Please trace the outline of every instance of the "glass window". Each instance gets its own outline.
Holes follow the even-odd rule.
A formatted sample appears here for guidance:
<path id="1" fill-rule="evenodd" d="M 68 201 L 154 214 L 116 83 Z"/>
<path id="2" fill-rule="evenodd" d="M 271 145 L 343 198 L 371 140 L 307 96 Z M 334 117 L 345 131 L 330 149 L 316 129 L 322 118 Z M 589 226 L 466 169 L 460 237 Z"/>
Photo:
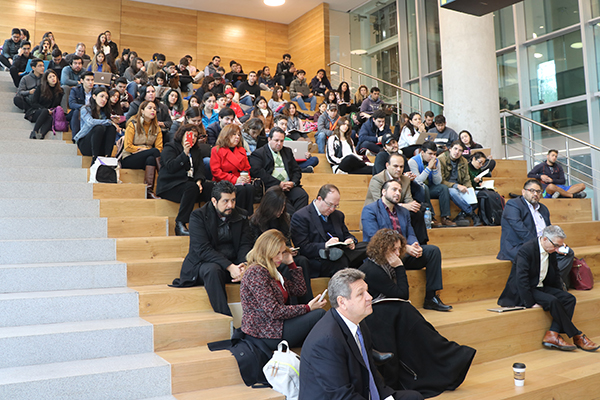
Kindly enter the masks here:
<path id="1" fill-rule="evenodd" d="M 417 112 L 421 113 L 421 110 L 419 100 L 420 100 L 417 96 L 409 95 L 410 98 L 408 103 L 408 107 L 403 107 L 402 112 L 407 114 L 407 115 L 413 112 Z M 418 81 L 407 85 L 407 89 L 415 93 L 420 94 L 420 86 Z"/>
<path id="2" fill-rule="evenodd" d="M 406 43 L 408 51 L 409 78 L 405 80 L 417 78 L 419 75 L 418 45 L 417 34 L 415 0 L 406 0 L 407 30 Z"/>
<path id="3" fill-rule="evenodd" d="M 524 2 L 527 39 L 535 38 L 548 33 L 579 23 L 579 17 L 578 0 L 525 0 Z"/>
<path id="4" fill-rule="evenodd" d="M 371 44 L 373 45 L 397 35 L 397 20 L 396 3 L 394 0 L 393 2 L 371 14 L 370 19 L 372 27 L 372 37 Z"/>
<path id="5" fill-rule="evenodd" d="M 519 95 L 518 74 L 516 52 L 513 51 L 497 57 L 498 80 L 500 101 L 500 109 L 507 109 L 511 110 L 520 108 L 519 99 Z"/>
<path id="6" fill-rule="evenodd" d="M 598 83 L 599 85 L 598 89 L 600 90 L 600 23 L 598 23 L 593 26 L 594 32 L 595 50 L 595 54 L 597 67 L 597 71 L 599 79 Z"/>
<path id="7" fill-rule="evenodd" d="M 428 72 L 433 72 L 441 69 L 441 59 L 440 34 L 438 12 L 438 0 L 425 0 L 426 35 L 427 40 Z"/>
<path id="8" fill-rule="evenodd" d="M 532 112 L 532 119 L 539 122 L 585 141 L 589 143 L 589 130 L 588 123 L 587 106 L 585 101 L 549 108 L 543 110 Z M 533 127 L 533 140 L 541 144 L 549 149 L 553 148 L 560 149 L 565 149 L 565 139 L 561 136 L 556 134 L 551 131 L 543 129 L 535 124 Z"/>
<path id="9" fill-rule="evenodd" d="M 600 16 L 600 0 L 591 0 L 592 17 L 594 18 Z"/>
<path id="10" fill-rule="evenodd" d="M 394 46 L 390 48 L 379 52 L 375 56 L 377 63 L 377 77 L 398 86 L 399 84 L 399 64 L 398 47 Z M 384 97 L 391 98 L 395 103 L 397 89 L 385 84 L 380 84 L 379 86 Z"/>
<path id="11" fill-rule="evenodd" d="M 513 9 L 511 5 L 493 13 L 494 19 L 495 35 L 496 49 L 502 49 L 515 44 L 515 35 L 513 15 Z"/>
<path id="12" fill-rule="evenodd" d="M 441 74 L 429 78 L 429 98 L 443 104 L 443 87 L 442 76 Z M 428 110 L 430 110 L 436 115 L 443 113 L 443 109 L 439 106 L 432 103 L 424 102 L 423 106 L 424 108 L 423 113 Z"/>
<path id="13" fill-rule="evenodd" d="M 530 46 L 528 50 L 528 55 L 530 79 L 531 99 L 532 105 L 547 103 L 579 95 L 585 94 L 585 83 L 581 37 L 580 32 L 578 31 L 539 44 Z"/>

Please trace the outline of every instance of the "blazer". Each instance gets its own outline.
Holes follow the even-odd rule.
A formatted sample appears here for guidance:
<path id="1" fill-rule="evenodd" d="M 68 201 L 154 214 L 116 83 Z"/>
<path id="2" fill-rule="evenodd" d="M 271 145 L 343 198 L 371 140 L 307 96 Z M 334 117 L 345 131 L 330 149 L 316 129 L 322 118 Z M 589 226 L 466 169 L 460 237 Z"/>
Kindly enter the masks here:
<path id="1" fill-rule="evenodd" d="M 280 181 L 276 178 L 272 176 L 274 169 L 274 161 L 273 154 L 268 144 L 259 148 L 252 152 L 249 157 L 250 169 L 250 176 L 261 179 L 267 189 L 273 186 L 279 185 Z M 291 182 L 293 182 L 295 186 L 300 186 L 300 182 L 302 177 L 301 169 L 296 161 L 290 148 L 284 146 L 281 150 L 280 153 L 285 169 Z"/>
<path id="2" fill-rule="evenodd" d="M 302 348 L 300 368 L 300 383 L 299 400 L 356 399 L 369 399 L 369 379 L 368 370 L 355 340 L 346 324 L 335 309 L 330 309 L 313 328 L 306 339 Z M 369 330 L 364 321 L 359 324 L 367 351 L 369 366 L 382 400 L 395 393 L 393 389 L 385 385 L 373 361 L 371 354 L 372 342 Z"/>
<path id="3" fill-rule="evenodd" d="M 184 153 L 182 144 L 177 142 L 170 142 L 165 145 L 161 155 L 161 168 L 158 175 L 156 193 L 163 193 L 173 188 L 190 180 L 204 182 L 205 176 L 204 165 L 201 150 L 195 146 L 189 150 L 193 162 L 190 162 L 190 157 Z M 191 168 L 193 164 L 194 169 L 193 178 L 188 177 L 188 172 Z"/>
<path id="4" fill-rule="evenodd" d="M 381 191 L 383 186 L 385 182 L 391 179 L 386 169 L 377 174 L 372 177 L 370 181 L 365 201 L 364 206 L 366 206 L 372 203 L 381 198 Z M 411 180 L 407 176 L 401 175 L 400 182 L 402 186 L 401 196 L 400 203 L 409 203 L 413 201 L 410 187 L 411 185 Z"/>
<path id="5" fill-rule="evenodd" d="M 250 164 L 249 164 L 245 149 L 241 146 L 236 148 L 232 151 L 228 148 L 219 148 L 215 146 L 211 149 L 210 166 L 213 178 L 216 182 L 223 180 L 227 180 L 234 184 L 235 184 L 242 171 L 250 172 Z"/>
<path id="6" fill-rule="evenodd" d="M 383 268 L 370 259 L 366 259 L 359 269 L 366 274 L 365 281 L 368 285 L 368 290 L 370 294 L 374 299 L 382 295 L 388 298 L 399 298 L 407 300 L 409 299 L 409 286 L 406 273 L 404 266 L 395 267 L 396 275 L 396 282 L 393 281 Z"/>
<path id="7" fill-rule="evenodd" d="M 292 239 L 295 245 L 300 248 L 300 254 L 310 259 L 319 259 L 319 249 L 325 249 L 325 244 L 330 238 L 325 231 L 315 208 L 314 203 L 310 203 L 294 213 L 291 220 L 291 225 Z M 338 237 L 340 241 L 344 241 L 351 237 L 356 243 L 356 238 L 349 232 L 344 220 L 345 216 L 341 211 L 335 210 L 329 217 L 330 220 L 334 227 L 334 232 L 330 232 L 333 236 Z"/>
<path id="8" fill-rule="evenodd" d="M 516 259 L 513 263 L 505 288 L 500 296 L 498 303 L 501 306 L 524 306 L 528 308 L 532 307 L 536 302 L 533 296 L 532 292 L 538 285 L 540 274 L 540 247 L 537 237 L 522 245 L 518 252 Z M 558 289 L 562 289 L 562 284 L 557 264 L 556 252 L 549 255 L 548 271 L 546 277 L 543 282 L 544 286 Z"/>
<path id="9" fill-rule="evenodd" d="M 223 254 L 216 250 L 218 243 L 218 224 L 219 218 L 212 202 L 207 202 L 204 206 L 192 212 L 189 224 L 190 237 L 188 254 L 183 261 L 180 278 L 173 280 L 173 286 L 186 287 L 198 285 L 197 279 L 200 266 L 204 263 L 215 263 L 225 270 L 231 264 L 238 264 L 245 261 L 246 255 L 251 249 L 254 244 L 250 235 L 247 216 L 244 210 L 236 207 L 229 218 L 230 225 L 233 241 L 233 246 L 237 254 L 236 260 L 229 260 Z"/>
<path id="10" fill-rule="evenodd" d="M 259 265 L 251 265 L 244 273 L 240 286 L 240 296 L 243 313 L 241 325 L 242 332 L 257 338 L 281 339 L 283 334 L 283 321 L 308 313 L 310 309 L 306 304 L 294 305 L 285 305 L 283 294 L 275 279 L 271 277 L 267 269 Z M 290 296 L 301 296 L 307 291 L 301 267 L 290 269 L 291 279 L 284 279 L 284 286 Z"/>
<path id="11" fill-rule="evenodd" d="M 522 244 L 537 237 L 535 223 L 525 200 L 521 195 L 521 197 L 509 200 L 506 204 L 503 213 L 501 221 L 502 230 L 501 231 L 501 237 L 500 250 L 497 256 L 498 259 L 514 261 Z M 547 207 L 540 203 L 539 210 L 547 226 L 551 225 L 549 211 Z"/>
<path id="12" fill-rule="evenodd" d="M 388 213 L 382 200 L 380 199 L 364 207 L 361 214 L 361 219 L 363 234 L 363 241 L 368 243 L 378 230 L 386 228 L 393 229 L 393 225 Z M 403 235 L 406 239 L 408 245 L 411 245 L 418 241 L 411 224 L 410 213 L 408 210 L 400 206 L 396 205 L 395 208 Z"/>

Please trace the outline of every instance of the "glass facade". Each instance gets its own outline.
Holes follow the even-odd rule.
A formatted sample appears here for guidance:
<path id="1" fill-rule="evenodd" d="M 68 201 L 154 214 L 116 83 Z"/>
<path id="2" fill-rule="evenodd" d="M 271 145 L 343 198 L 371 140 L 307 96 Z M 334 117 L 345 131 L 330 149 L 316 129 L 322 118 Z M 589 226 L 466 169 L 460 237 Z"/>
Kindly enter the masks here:
<path id="1" fill-rule="evenodd" d="M 406 41 L 405 45 L 408 53 L 408 65 L 409 69 L 408 74 L 408 78 L 411 79 L 417 78 L 419 75 L 418 40 L 417 29 L 416 6 L 415 1 L 407 1 L 406 4 L 407 34 L 405 35 Z"/>
<path id="2" fill-rule="evenodd" d="M 579 23 L 579 13 L 578 0 L 525 0 L 523 3 L 525 11 L 525 20 L 527 39 L 536 38 L 563 28 Z"/>
<path id="3" fill-rule="evenodd" d="M 425 0 L 424 4 L 425 8 L 425 24 L 427 43 L 427 50 L 428 72 L 433 72 L 441 69 L 441 51 L 440 40 L 439 17 L 438 7 L 439 1 L 437 0 Z"/>
<path id="4" fill-rule="evenodd" d="M 519 94 L 518 73 L 516 51 L 510 52 L 497 56 L 498 82 L 499 87 L 500 109 L 507 109 L 512 110 L 520 108 Z"/>
<path id="5" fill-rule="evenodd" d="M 494 19 L 496 50 L 502 49 L 511 46 L 515 44 L 515 40 L 514 23 L 512 7 L 507 7 L 505 8 L 493 13 Z"/>

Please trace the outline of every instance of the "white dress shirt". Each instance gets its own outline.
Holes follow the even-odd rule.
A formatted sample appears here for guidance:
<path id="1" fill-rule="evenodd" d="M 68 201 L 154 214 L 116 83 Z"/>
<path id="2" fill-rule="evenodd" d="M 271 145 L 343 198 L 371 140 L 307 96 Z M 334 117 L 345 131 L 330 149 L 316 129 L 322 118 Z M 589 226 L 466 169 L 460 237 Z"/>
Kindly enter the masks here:
<path id="1" fill-rule="evenodd" d="M 540 238 L 539 236 L 538 241 L 540 248 L 540 272 L 539 281 L 537 287 L 544 287 L 543 282 L 547 275 L 549 263 L 549 253 L 543 248 L 541 240 L 541 236 Z"/>

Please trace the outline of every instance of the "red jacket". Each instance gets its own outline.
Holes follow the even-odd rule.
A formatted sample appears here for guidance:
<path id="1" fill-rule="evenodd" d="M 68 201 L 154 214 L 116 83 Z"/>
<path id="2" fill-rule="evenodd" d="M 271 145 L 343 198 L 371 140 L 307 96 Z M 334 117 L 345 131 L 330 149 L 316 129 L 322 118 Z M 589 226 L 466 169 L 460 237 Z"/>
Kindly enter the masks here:
<path id="1" fill-rule="evenodd" d="M 223 180 L 227 180 L 234 184 L 235 184 L 242 171 L 250 172 L 250 165 L 244 147 L 237 147 L 232 151 L 228 148 L 218 148 L 216 146 L 211 149 L 210 166 L 213 178 L 216 182 Z"/>
<path id="2" fill-rule="evenodd" d="M 240 286 L 240 295 L 243 312 L 241 328 L 244 333 L 259 338 L 278 339 L 282 338 L 284 320 L 293 318 L 308 313 L 310 308 L 306 305 L 285 305 L 283 301 L 283 294 L 276 280 L 271 277 L 267 269 L 258 265 L 252 265 L 245 271 Z M 302 295 L 307 291 L 301 267 L 291 269 L 292 280 L 285 280 L 285 287 L 291 297 Z"/>

